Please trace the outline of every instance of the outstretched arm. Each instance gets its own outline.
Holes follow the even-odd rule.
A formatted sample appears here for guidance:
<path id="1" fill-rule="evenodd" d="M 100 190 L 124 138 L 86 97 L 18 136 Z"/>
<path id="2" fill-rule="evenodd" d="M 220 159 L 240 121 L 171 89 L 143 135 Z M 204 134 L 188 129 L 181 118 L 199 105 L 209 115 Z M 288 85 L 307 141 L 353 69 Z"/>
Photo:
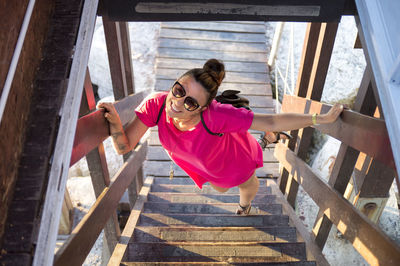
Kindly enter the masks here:
<path id="1" fill-rule="evenodd" d="M 285 131 L 293 130 L 306 127 L 313 125 L 312 116 L 311 114 L 285 113 L 280 114 L 254 114 L 253 122 L 250 129 L 261 131 L 270 131 L 274 132 Z M 328 113 L 319 115 L 316 118 L 316 124 L 327 124 L 335 122 L 343 109 L 343 105 L 339 104 L 335 104 L 329 111 Z"/>
<path id="2" fill-rule="evenodd" d="M 132 120 L 124 130 L 119 116 L 112 103 L 100 103 L 96 108 L 104 108 L 105 112 L 104 117 L 108 120 L 110 129 L 110 133 L 113 141 L 114 147 L 118 154 L 124 154 L 132 150 L 140 140 L 145 133 L 147 131 L 148 127 L 136 117 Z"/>

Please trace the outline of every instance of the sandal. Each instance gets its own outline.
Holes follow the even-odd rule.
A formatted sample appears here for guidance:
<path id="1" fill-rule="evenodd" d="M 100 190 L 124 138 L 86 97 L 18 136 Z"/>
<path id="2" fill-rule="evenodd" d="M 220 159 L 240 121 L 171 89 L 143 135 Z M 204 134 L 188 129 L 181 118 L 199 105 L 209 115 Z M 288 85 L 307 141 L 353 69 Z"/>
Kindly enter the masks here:
<path id="1" fill-rule="evenodd" d="M 271 142 L 265 138 L 265 132 L 262 133 L 258 141 L 258 142 L 262 148 L 262 150 L 266 150 L 264 149 L 270 144 L 274 143 L 278 143 L 280 139 L 292 139 L 292 136 L 289 134 L 285 132 L 281 131 L 282 132 L 273 132 L 276 136 L 276 140 L 273 142 Z M 281 135 L 285 136 L 287 138 L 282 138 Z"/>
<path id="2" fill-rule="evenodd" d="M 239 204 L 237 209 L 236 212 L 237 215 L 248 215 L 250 212 L 251 208 L 251 204 L 250 203 L 247 207 L 243 207 Z"/>

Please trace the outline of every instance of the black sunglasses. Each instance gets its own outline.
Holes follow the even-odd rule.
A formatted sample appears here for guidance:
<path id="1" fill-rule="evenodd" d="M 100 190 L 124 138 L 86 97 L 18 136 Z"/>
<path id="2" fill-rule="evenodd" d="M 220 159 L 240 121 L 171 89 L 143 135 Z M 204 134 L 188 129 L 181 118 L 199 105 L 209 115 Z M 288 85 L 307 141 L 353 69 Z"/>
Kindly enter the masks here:
<path id="1" fill-rule="evenodd" d="M 176 81 L 173 86 L 172 85 L 171 91 L 174 97 L 178 98 L 182 98 L 185 97 L 186 93 L 186 91 L 182 85 L 177 81 Z M 187 96 L 184 100 L 184 108 L 188 111 L 194 111 L 200 107 L 199 103 L 193 98 L 189 96 Z"/>

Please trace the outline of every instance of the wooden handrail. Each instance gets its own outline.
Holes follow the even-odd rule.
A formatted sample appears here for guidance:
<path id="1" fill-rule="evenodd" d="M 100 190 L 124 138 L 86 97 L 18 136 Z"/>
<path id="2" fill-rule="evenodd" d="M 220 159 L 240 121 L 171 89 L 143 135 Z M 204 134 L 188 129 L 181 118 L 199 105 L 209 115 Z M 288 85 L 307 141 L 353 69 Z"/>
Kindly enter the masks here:
<path id="1" fill-rule="evenodd" d="M 362 152 L 385 164 L 395 170 L 395 164 L 389 138 L 384 120 L 379 119 L 348 110 L 344 110 L 340 118 L 334 123 L 327 125 L 320 125 L 314 126 L 323 133 L 327 134 L 339 140 L 353 148 Z M 319 114 L 328 112 L 331 107 L 330 105 L 295 96 L 285 95 L 282 104 L 282 112 L 311 113 L 315 113 Z"/>
<path id="2" fill-rule="evenodd" d="M 135 204 L 130 213 L 128 220 L 122 233 L 119 242 L 116 246 L 108 263 L 109 266 L 120 265 L 121 262 L 126 254 L 126 251 L 131 238 L 132 237 L 145 203 L 147 199 L 149 193 L 154 180 L 154 176 L 150 176 L 146 178 L 146 179 Z"/>
<path id="3" fill-rule="evenodd" d="M 139 145 L 133 152 L 128 160 L 118 172 L 113 180 L 114 180 L 110 187 L 106 187 L 89 211 L 75 228 L 66 242 L 58 251 L 55 256 L 55 265 L 81 265 L 87 256 L 106 223 L 116 209 L 121 198 L 127 187 L 131 184 L 135 177 L 137 172 L 141 168 L 147 152 L 147 141 L 146 143 Z"/>
<path id="4" fill-rule="evenodd" d="M 78 120 L 77 125 L 72 154 L 71 156 L 70 167 L 105 140 L 109 135 L 108 123 L 104 117 L 104 110 L 97 110 L 87 115 L 82 117 Z M 126 97 L 120 101 L 114 103 L 114 105 L 120 117 L 121 121 L 124 126 L 128 124 L 134 116 L 134 110 L 149 93 L 151 91 L 147 90 Z"/>
<path id="5" fill-rule="evenodd" d="M 300 159 L 289 149 L 280 143 L 275 146 L 275 156 L 279 161 L 289 172 L 293 177 L 303 188 L 329 219 L 336 225 L 338 230 L 351 242 L 356 250 L 365 258 L 367 262 L 373 265 L 396 265 L 400 260 L 400 247 L 390 239 L 374 224 L 341 195 L 323 181 L 305 162 Z"/>

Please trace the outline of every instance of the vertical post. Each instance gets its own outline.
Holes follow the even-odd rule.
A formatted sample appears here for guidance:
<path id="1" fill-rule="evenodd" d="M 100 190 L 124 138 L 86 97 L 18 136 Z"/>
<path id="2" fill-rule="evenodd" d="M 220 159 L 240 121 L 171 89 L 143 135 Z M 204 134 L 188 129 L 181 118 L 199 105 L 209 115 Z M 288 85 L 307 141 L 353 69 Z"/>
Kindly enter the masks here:
<path id="1" fill-rule="evenodd" d="M 118 100 L 123 98 L 130 94 L 135 93 L 134 82 L 134 76 L 132 66 L 132 62 L 130 42 L 128 23 L 124 22 L 120 22 L 110 21 L 107 16 L 103 16 L 103 24 L 105 35 L 108 56 L 113 88 L 115 100 Z M 143 182 L 143 172 L 142 167 L 138 172 L 136 179 L 138 179 L 137 182 L 132 182 L 128 189 L 128 194 L 132 208 Z M 123 155 L 125 161 L 128 159 L 131 153 Z"/>
<path id="2" fill-rule="evenodd" d="M 106 160 L 105 152 L 103 143 L 100 143 L 98 147 L 94 149 L 86 155 L 86 158 L 91 177 L 94 190 L 96 198 L 102 193 L 104 189 L 110 185 L 110 178 Z M 108 253 L 112 254 L 120 236 L 119 222 L 118 221 L 117 214 L 116 211 L 107 223 L 104 230 Z M 91 81 L 90 75 L 88 68 L 86 72 L 84 92 L 82 98 L 80 111 L 80 115 L 83 115 L 95 109 L 96 105 Z"/>
<path id="3" fill-rule="evenodd" d="M 308 23 L 305 36 L 300 64 L 295 91 L 295 95 L 301 97 L 305 97 L 307 93 L 308 86 L 313 63 L 316 52 L 317 45 L 321 26 L 321 23 Z M 279 179 L 279 186 L 281 191 L 285 194 L 285 192 L 288 180 L 289 174 L 285 168 L 283 168 L 282 173 Z M 288 146 L 293 152 L 296 146 L 298 130 L 294 130 L 289 133 L 294 137 L 288 141 Z"/>
<path id="4" fill-rule="evenodd" d="M 132 67 L 130 41 L 129 34 L 128 23 L 111 21 L 105 16 L 103 16 L 103 24 L 105 35 L 109 63 L 115 100 L 119 100 L 135 92 L 133 80 L 134 78 Z"/>
<path id="5" fill-rule="evenodd" d="M 307 30 L 307 34 L 304 46 L 301 64 L 302 68 L 299 72 L 298 81 L 296 88 L 296 94 L 301 97 L 319 101 L 321 98 L 324 85 L 330 61 L 336 35 L 338 27 L 338 23 L 327 23 L 317 24 L 311 23 Z M 310 127 L 298 130 L 296 137 L 289 145 L 296 143 L 294 150 L 298 157 L 304 160 L 306 159 L 306 154 L 310 145 L 314 129 Z M 286 187 L 284 184 L 280 184 L 281 189 L 286 188 L 282 191 L 287 191 L 287 200 L 294 209 L 299 185 L 286 170 L 282 173 L 288 176 L 282 176 L 281 180 L 287 179 Z M 318 38 L 316 45 L 311 42 L 315 41 L 316 35 Z"/>

